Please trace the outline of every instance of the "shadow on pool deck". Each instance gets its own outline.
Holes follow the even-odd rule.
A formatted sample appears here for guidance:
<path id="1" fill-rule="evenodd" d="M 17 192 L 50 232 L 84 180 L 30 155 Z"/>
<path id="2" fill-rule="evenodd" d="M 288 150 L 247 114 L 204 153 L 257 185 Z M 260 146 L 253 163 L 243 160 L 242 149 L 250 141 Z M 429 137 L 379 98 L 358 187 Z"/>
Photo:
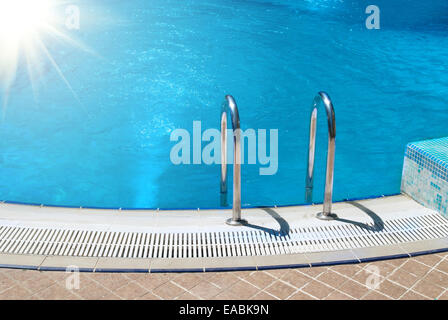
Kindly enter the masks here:
<path id="1" fill-rule="evenodd" d="M 383 230 L 384 228 L 384 223 L 383 221 L 376 213 L 359 203 L 354 201 L 349 201 L 347 203 L 352 205 L 359 209 L 365 213 L 371 218 L 373 222 L 373 226 L 363 223 L 351 220 L 341 218 L 337 217 L 336 221 L 338 221 L 355 225 L 367 230 L 375 232 L 379 232 Z"/>
<path id="2" fill-rule="evenodd" d="M 366 214 L 371 218 L 373 222 L 373 226 L 368 224 L 352 220 L 340 218 L 339 217 L 335 220 L 337 221 L 350 224 L 355 225 L 361 228 L 374 232 L 381 232 L 384 228 L 384 222 L 375 212 L 371 210 L 359 203 L 354 201 L 351 201 L 346 203 L 348 203 L 354 206 L 362 211 Z M 269 228 L 249 223 L 245 223 L 245 226 L 253 229 L 260 230 L 275 236 L 283 236 L 289 234 L 290 230 L 289 223 L 282 217 L 272 208 L 262 208 L 265 212 L 269 214 L 272 218 L 276 220 L 279 225 L 279 229 Z"/>
<path id="3" fill-rule="evenodd" d="M 290 227 L 288 222 L 283 218 L 274 210 L 270 208 L 265 208 L 261 209 L 268 213 L 271 217 L 275 219 L 279 225 L 280 229 L 278 230 L 273 229 L 260 226 L 248 223 L 243 224 L 247 227 L 263 231 L 275 236 L 283 236 L 289 234 L 290 230 Z"/>

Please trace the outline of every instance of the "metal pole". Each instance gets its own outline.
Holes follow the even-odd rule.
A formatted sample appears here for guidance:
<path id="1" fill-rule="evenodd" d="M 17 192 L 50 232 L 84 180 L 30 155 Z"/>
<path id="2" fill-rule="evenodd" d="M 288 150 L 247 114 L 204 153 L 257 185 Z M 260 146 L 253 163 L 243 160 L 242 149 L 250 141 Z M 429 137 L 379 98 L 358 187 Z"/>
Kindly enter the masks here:
<path id="1" fill-rule="evenodd" d="M 227 113 L 230 112 L 233 132 L 234 159 L 233 162 L 233 207 L 232 218 L 226 221 L 227 224 L 233 226 L 238 226 L 243 225 L 247 222 L 241 218 L 241 137 L 240 120 L 237 105 L 233 97 L 229 95 L 227 95 L 222 107 L 221 118 L 221 181 L 220 185 L 221 193 L 227 193 L 227 117 Z"/>
<path id="2" fill-rule="evenodd" d="M 310 127 L 310 136 L 308 154 L 308 158 L 306 182 L 306 192 L 305 197 L 307 202 L 311 204 L 312 200 L 314 177 L 315 145 L 316 139 L 318 107 L 322 102 L 326 110 L 328 125 L 328 147 L 327 156 L 326 177 L 324 199 L 323 212 L 317 214 L 317 218 L 324 220 L 332 220 L 338 217 L 331 212 L 332 206 L 333 183 L 334 177 L 335 140 L 336 136 L 336 124 L 334 108 L 330 98 L 326 92 L 319 92 L 317 96 L 314 99 L 311 112 Z"/>

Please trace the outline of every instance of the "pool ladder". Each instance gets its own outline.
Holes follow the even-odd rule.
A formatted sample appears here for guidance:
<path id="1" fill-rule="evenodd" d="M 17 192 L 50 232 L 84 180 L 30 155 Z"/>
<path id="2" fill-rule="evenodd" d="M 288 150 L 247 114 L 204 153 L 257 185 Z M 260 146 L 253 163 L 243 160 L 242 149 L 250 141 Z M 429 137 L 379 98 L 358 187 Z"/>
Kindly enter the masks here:
<path id="1" fill-rule="evenodd" d="M 331 100 L 328 94 L 324 92 L 319 92 L 314 99 L 311 110 L 309 138 L 308 158 L 306 176 L 305 199 L 307 203 L 312 203 L 312 199 L 314 183 L 314 174 L 315 154 L 317 123 L 318 107 L 323 104 L 326 111 L 328 126 L 328 144 L 325 187 L 323 211 L 317 214 L 317 218 L 324 220 L 333 220 L 338 217 L 331 212 L 332 206 L 332 202 L 334 171 L 335 148 L 336 128 L 335 111 Z M 223 198 L 227 198 L 227 122 L 228 114 L 230 114 L 233 132 L 233 146 L 234 150 L 233 171 L 233 198 L 232 217 L 225 222 L 232 226 L 241 226 L 248 222 L 241 218 L 241 136 L 240 119 L 237 105 L 234 98 L 230 95 L 227 95 L 222 106 L 221 117 L 221 177 L 220 190 Z"/>
<path id="2" fill-rule="evenodd" d="M 222 106 L 221 117 L 221 180 L 220 187 L 221 195 L 227 198 L 227 122 L 228 112 L 230 115 L 232 124 L 233 134 L 234 157 L 233 164 L 233 201 L 232 218 L 226 221 L 227 224 L 233 226 L 239 226 L 244 224 L 247 222 L 241 218 L 241 138 L 240 119 L 237 105 L 233 97 L 229 95 L 227 95 Z"/>
<path id="3" fill-rule="evenodd" d="M 334 177 L 335 142 L 336 136 L 336 124 L 334 107 L 328 94 L 324 92 L 319 92 L 314 99 L 312 105 L 310 123 L 308 157 L 306 176 L 305 199 L 306 203 L 312 203 L 314 180 L 315 149 L 316 141 L 318 107 L 322 103 L 326 111 L 328 126 L 328 147 L 327 154 L 326 175 L 324 197 L 323 212 L 317 213 L 317 218 L 324 220 L 333 220 L 337 218 L 337 216 L 331 212 L 332 206 L 333 183 Z"/>

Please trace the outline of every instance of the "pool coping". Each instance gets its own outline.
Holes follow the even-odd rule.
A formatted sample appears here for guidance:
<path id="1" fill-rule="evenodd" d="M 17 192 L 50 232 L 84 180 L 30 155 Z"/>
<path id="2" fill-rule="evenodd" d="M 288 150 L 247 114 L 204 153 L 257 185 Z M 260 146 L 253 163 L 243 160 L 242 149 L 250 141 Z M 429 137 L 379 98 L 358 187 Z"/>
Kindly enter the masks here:
<path id="1" fill-rule="evenodd" d="M 81 272 L 160 273 L 248 271 L 293 268 L 300 268 L 362 263 L 380 260 L 406 258 L 421 255 L 448 251 L 448 237 L 444 231 L 426 240 L 415 239 L 402 242 L 363 246 L 346 249 L 342 247 L 312 250 L 306 249 L 297 253 L 281 252 L 252 255 L 241 254 L 222 257 L 194 257 L 168 258 L 164 256 L 147 258 L 115 257 L 57 254 L 37 252 L 33 254 L 25 254 L 7 250 L 0 254 L 0 268 L 66 272 L 77 271 Z M 149 231 L 166 232 L 202 232 L 204 228 L 218 230 L 238 230 L 246 227 L 227 227 L 224 222 L 230 211 L 175 211 L 171 213 L 145 212 L 126 213 L 115 210 L 115 220 L 110 219 L 112 212 L 104 211 L 28 207 L 19 205 L 3 204 L 0 208 L 0 225 L 14 228 L 23 224 L 29 228 L 38 228 L 43 225 L 55 228 L 62 223 L 62 228 L 69 227 L 78 230 L 109 230 L 129 232 Z M 405 195 L 391 197 L 383 197 L 359 202 L 374 210 L 378 209 L 384 219 L 389 216 L 398 217 L 404 213 L 411 216 L 428 213 L 438 215 L 435 211 L 425 208 Z M 303 226 L 303 222 L 310 221 L 315 226 L 321 226 L 327 223 L 314 218 L 317 211 L 321 210 L 321 206 L 300 206 L 298 211 L 291 207 L 275 209 L 276 215 L 293 225 Z M 279 222 L 260 208 L 259 210 L 245 210 L 245 215 L 252 223 L 258 219 L 258 226 L 275 228 Z M 364 218 L 365 212 L 352 204 L 337 203 L 335 207 L 336 212 L 343 213 L 342 218 L 350 218 L 356 221 L 355 216 Z M 200 222 L 204 223 L 201 227 L 195 224 Z"/>

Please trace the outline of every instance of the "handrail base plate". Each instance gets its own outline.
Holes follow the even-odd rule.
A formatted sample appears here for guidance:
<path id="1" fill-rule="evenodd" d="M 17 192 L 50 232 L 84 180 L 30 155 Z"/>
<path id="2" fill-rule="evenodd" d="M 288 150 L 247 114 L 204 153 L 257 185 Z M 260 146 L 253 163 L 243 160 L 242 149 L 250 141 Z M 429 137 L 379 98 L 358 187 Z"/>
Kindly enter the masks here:
<path id="1" fill-rule="evenodd" d="M 317 214 L 316 217 L 321 220 L 329 221 L 338 219 L 337 215 L 332 213 L 328 214 L 323 214 L 325 213 L 321 212 Z"/>
<path id="2" fill-rule="evenodd" d="M 230 226 L 243 226 L 248 224 L 248 222 L 246 220 L 242 219 L 238 220 L 234 220 L 231 218 L 227 220 L 226 219 L 226 224 Z"/>

